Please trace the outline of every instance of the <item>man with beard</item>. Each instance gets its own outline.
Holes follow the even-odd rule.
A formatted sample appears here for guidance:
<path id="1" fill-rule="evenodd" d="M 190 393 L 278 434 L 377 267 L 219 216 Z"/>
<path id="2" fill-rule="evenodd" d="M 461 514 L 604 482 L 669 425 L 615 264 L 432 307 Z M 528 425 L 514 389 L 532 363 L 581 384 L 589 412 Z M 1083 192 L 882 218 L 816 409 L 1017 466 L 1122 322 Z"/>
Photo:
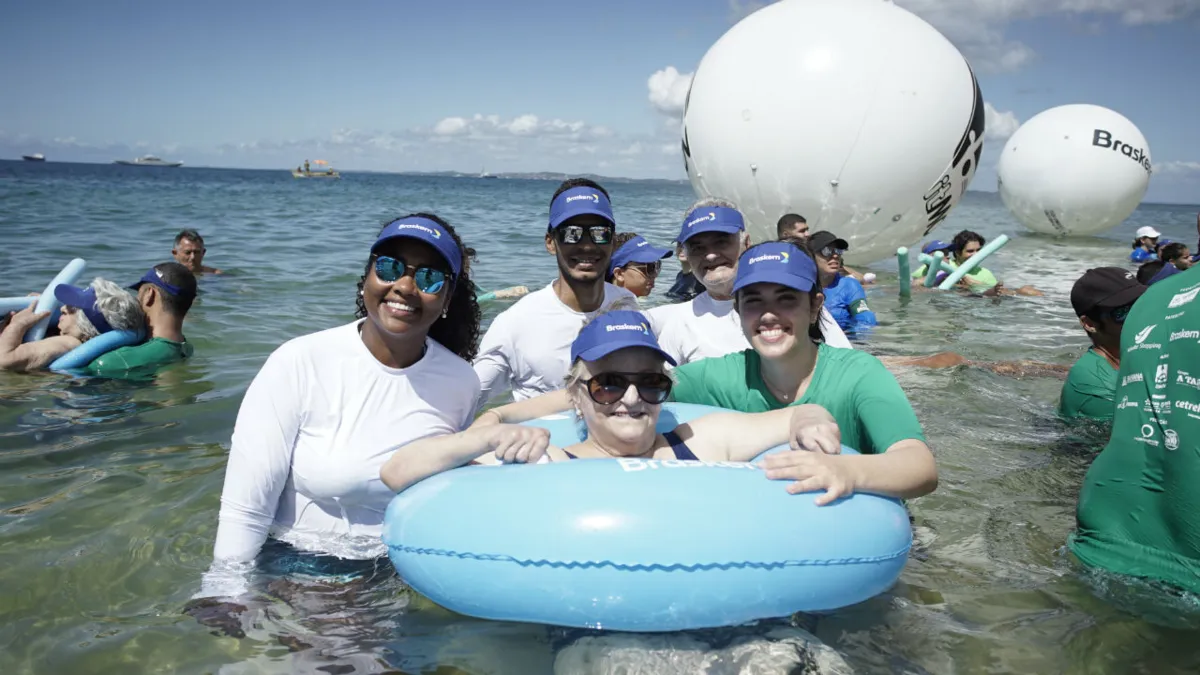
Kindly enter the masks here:
<path id="1" fill-rule="evenodd" d="M 564 181 L 553 195 L 545 244 L 547 252 L 556 257 L 559 276 L 549 285 L 524 297 L 495 318 L 482 340 L 474 366 L 481 382 L 480 408 L 510 388 L 516 402 L 562 388 L 570 363 L 570 346 L 587 320 L 598 313 L 619 306 L 637 307 L 634 295 L 605 281 L 614 247 L 615 222 L 608 194 L 597 182 L 578 178 Z"/>

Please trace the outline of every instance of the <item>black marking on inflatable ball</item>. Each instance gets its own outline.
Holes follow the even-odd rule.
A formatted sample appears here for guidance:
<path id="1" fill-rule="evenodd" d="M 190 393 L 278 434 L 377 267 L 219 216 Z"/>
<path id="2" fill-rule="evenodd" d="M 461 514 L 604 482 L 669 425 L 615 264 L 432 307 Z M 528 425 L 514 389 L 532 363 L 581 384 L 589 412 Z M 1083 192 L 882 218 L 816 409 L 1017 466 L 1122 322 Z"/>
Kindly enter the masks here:
<path id="1" fill-rule="evenodd" d="M 923 236 L 927 236 L 948 214 L 956 196 L 961 197 L 965 191 L 982 154 L 986 120 L 983 98 L 977 79 L 969 63 L 966 63 L 974 91 L 974 96 L 971 113 L 968 119 L 968 123 L 956 148 L 949 168 L 930 189 L 924 196 L 927 223 Z M 953 179 L 956 172 L 958 180 Z"/>
<path id="2" fill-rule="evenodd" d="M 686 94 L 682 118 L 682 139 L 681 144 L 684 157 L 685 167 L 686 174 L 690 177 L 690 163 L 691 155 L 687 131 L 687 114 L 690 103 L 690 96 L 694 82 L 694 75 Z"/>
<path id="3" fill-rule="evenodd" d="M 1067 234 L 1065 227 L 1063 227 L 1057 215 L 1053 210 L 1048 209 L 1044 210 L 1044 214 L 1051 225 L 1059 234 L 1063 235 Z"/>

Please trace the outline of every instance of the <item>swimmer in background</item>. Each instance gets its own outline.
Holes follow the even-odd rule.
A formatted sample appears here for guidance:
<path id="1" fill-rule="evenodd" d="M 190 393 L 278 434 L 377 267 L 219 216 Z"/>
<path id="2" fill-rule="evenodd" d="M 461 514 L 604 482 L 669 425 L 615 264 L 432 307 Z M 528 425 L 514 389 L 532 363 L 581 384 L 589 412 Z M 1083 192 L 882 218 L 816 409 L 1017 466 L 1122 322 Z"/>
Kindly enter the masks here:
<path id="1" fill-rule="evenodd" d="M 1136 273 L 1136 278 L 1138 282 L 1144 285 L 1149 285 L 1151 279 L 1152 279 L 1167 265 L 1161 260 L 1152 260 L 1140 265 Z"/>
<path id="2" fill-rule="evenodd" d="M 705 291 L 705 287 L 700 280 L 696 278 L 687 257 L 685 247 L 682 243 L 676 243 L 675 254 L 680 263 L 681 267 L 672 286 L 665 294 L 668 299 L 678 303 L 688 302 Z"/>
<path id="3" fill-rule="evenodd" d="M 814 254 L 824 294 L 824 306 L 847 334 L 862 331 L 878 324 L 877 318 L 872 310 L 868 307 L 865 292 L 861 284 L 855 279 L 841 274 L 843 267 L 842 257 L 849 246 L 846 241 L 827 231 L 818 231 L 809 237 L 809 246 Z"/>
<path id="4" fill-rule="evenodd" d="M 36 299 L 32 297 L 30 306 L 12 315 L 0 336 L 0 370 L 27 372 L 44 368 L 61 356 L 91 339 L 113 330 L 135 330 L 143 324 L 145 317 L 135 300 L 115 283 L 98 277 L 84 290 L 69 284 L 60 284 L 54 288 L 54 295 L 63 305 L 58 324 L 58 335 L 27 343 L 21 343 L 25 333 L 40 320 L 48 316 L 52 312 L 33 312 Z"/>
<path id="5" fill-rule="evenodd" d="M 921 252 L 926 255 L 932 256 L 938 251 L 942 251 L 944 255 L 944 261 L 954 267 L 953 258 L 954 244 L 940 240 L 934 240 L 924 245 Z M 923 263 L 914 271 L 910 275 L 912 279 L 924 279 L 928 271 L 928 265 Z M 944 279 L 945 273 L 939 272 L 939 280 Z"/>
<path id="6" fill-rule="evenodd" d="M 972 292 L 990 296 L 1001 295 L 1044 296 L 1042 292 L 1034 287 L 1026 285 L 1014 290 L 1005 289 L 1003 282 L 998 281 L 991 271 L 979 266 L 962 277 L 957 285 Z M 972 231 L 962 230 L 953 238 L 953 266 L 957 268 L 979 252 L 987 242 L 984 237 Z"/>
<path id="7" fill-rule="evenodd" d="M 809 225 L 803 216 L 795 213 L 787 213 L 777 221 L 777 241 L 790 241 L 794 243 L 807 243 L 811 234 Z M 838 273 L 843 276 L 849 276 L 861 283 L 873 283 L 875 279 L 874 274 L 869 278 L 848 267 L 842 262 Z"/>
<path id="8" fill-rule="evenodd" d="M 206 250 L 204 240 L 195 229 L 185 229 L 175 236 L 172 254 L 176 261 L 188 268 L 194 274 L 201 274 L 205 273 L 222 274 L 222 270 L 202 265 Z"/>
<path id="9" fill-rule="evenodd" d="M 147 339 L 141 344 L 123 347 L 104 354 L 91 362 L 86 369 L 93 375 L 114 375 L 132 373 L 151 373 L 161 366 L 188 358 L 194 353 L 193 344 L 188 342 L 183 332 L 184 320 L 197 295 L 197 279 L 188 268 L 176 262 L 158 264 L 147 271 L 139 281 L 128 287 L 136 293 L 136 300 L 144 314 Z"/>
<path id="10" fill-rule="evenodd" d="M 528 294 L 528 288 L 522 285 L 514 286 L 490 292 L 485 291 L 472 281 L 472 285 L 475 291 L 477 303 L 484 303 L 504 299 L 516 299 Z M 471 278 L 470 270 L 471 263 L 477 261 L 477 251 L 471 247 L 466 247 L 464 251 L 464 257 L 463 278 Z"/>
<path id="11" fill-rule="evenodd" d="M 662 260 L 672 255 L 671 250 L 652 246 L 648 241 L 635 233 L 618 233 L 613 241 L 616 247 L 612 257 L 606 281 L 631 292 L 639 298 L 648 297 L 652 291 L 657 277 L 661 270 Z"/>
<path id="12" fill-rule="evenodd" d="M 1147 281 L 1145 285 L 1151 285 L 1168 277 L 1187 269 L 1193 264 L 1191 255 L 1188 248 L 1184 243 L 1164 241 L 1168 243 L 1160 248 L 1159 260 L 1162 264 L 1158 271 Z"/>
<path id="13" fill-rule="evenodd" d="M 1132 251 L 1130 255 L 1130 261 L 1137 263 L 1142 263 L 1158 258 L 1156 249 L 1157 241 L 1162 234 L 1154 228 L 1149 226 L 1143 226 L 1136 231 L 1134 239 L 1132 243 Z"/>

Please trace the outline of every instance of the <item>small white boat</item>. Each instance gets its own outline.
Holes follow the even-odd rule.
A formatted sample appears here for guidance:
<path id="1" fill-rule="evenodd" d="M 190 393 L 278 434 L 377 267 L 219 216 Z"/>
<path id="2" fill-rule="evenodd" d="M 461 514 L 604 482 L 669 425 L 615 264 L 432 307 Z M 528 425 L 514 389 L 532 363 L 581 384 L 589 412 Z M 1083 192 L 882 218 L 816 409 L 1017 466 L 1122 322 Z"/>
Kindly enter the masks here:
<path id="1" fill-rule="evenodd" d="M 168 162 L 152 155 L 146 155 L 133 160 L 115 160 L 114 163 L 119 165 L 132 166 L 169 167 L 177 167 L 182 166 L 183 162 Z"/>
<path id="2" fill-rule="evenodd" d="M 37 162 L 45 162 L 45 156 L 41 153 L 36 153 L 31 155 L 23 155 L 22 159 L 26 161 Z"/>

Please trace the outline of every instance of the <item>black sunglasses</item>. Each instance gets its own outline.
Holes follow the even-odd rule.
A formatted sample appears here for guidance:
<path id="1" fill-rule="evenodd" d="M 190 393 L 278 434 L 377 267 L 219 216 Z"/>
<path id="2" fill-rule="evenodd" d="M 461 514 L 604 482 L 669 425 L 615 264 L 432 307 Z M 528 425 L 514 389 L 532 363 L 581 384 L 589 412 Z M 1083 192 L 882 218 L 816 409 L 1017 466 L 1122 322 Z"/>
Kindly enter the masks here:
<path id="1" fill-rule="evenodd" d="M 560 244 L 577 244 L 581 242 L 584 236 L 585 232 L 594 244 L 601 245 L 609 244 L 613 240 L 614 230 L 613 225 L 595 225 L 586 227 L 578 225 L 563 225 L 555 229 L 555 235 Z"/>
<path id="2" fill-rule="evenodd" d="M 1121 306 L 1105 312 L 1102 316 L 1110 317 L 1115 323 L 1124 323 L 1133 306 L 1134 305 L 1130 304 L 1129 305 Z"/>
<path id="3" fill-rule="evenodd" d="M 836 248 L 831 245 L 827 245 L 818 252 L 822 257 L 831 258 L 835 255 L 840 257 L 844 256 L 846 249 L 842 248 Z"/>
<path id="4" fill-rule="evenodd" d="M 651 404 L 663 404 L 669 396 L 673 385 L 671 378 L 662 373 L 631 373 L 607 372 L 596 375 L 585 381 L 589 395 L 593 401 L 601 405 L 610 405 L 622 400 L 630 385 L 635 385 L 639 397 L 645 402 Z"/>
<path id="5" fill-rule="evenodd" d="M 443 270 L 427 266 L 410 267 L 402 258 L 397 258 L 381 255 L 376 258 L 374 265 L 376 276 L 385 283 L 394 283 L 411 271 L 415 287 L 420 291 L 429 294 L 438 294 L 445 288 L 448 282 L 452 284 L 454 280 L 454 275 Z"/>
<path id="6" fill-rule="evenodd" d="M 651 277 L 655 277 L 660 273 L 662 264 L 661 261 L 656 261 L 652 263 L 631 263 L 624 266 L 628 269 L 635 269 L 648 278 Z"/>

